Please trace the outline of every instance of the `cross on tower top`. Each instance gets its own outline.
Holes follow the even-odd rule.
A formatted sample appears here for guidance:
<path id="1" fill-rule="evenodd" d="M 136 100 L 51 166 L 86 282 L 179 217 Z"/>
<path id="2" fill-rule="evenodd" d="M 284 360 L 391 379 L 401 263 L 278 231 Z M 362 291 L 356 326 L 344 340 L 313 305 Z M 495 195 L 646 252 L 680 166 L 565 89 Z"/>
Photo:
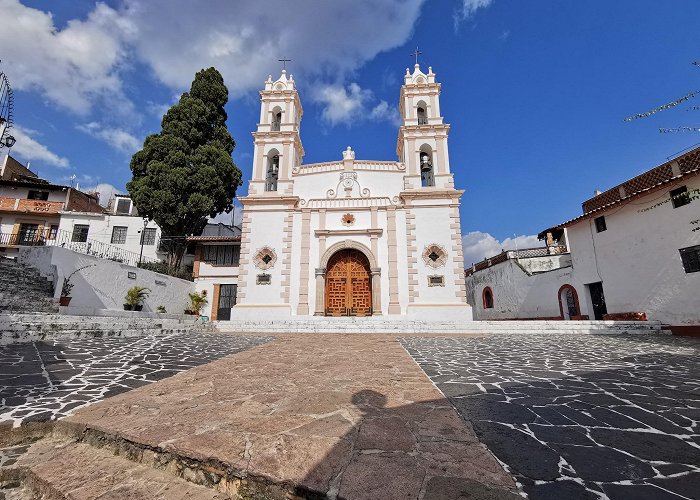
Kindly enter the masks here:
<path id="1" fill-rule="evenodd" d="M 416 47 L 415 51 L 409 55 L 416 57 L 415 58 L 415 64 L 418 65 L 418 58 L 422 53 L 423 52 L 419 51 L 418 47 Z"/>
<path id="2" fill-rule="evenodd" d="M 278 61 L 283 63 L 283 70 L 286 71 L 286 62 L 291 62 L 292 60 L 285 57 L 282 57 L 284 58 L 278 60 Z"/>

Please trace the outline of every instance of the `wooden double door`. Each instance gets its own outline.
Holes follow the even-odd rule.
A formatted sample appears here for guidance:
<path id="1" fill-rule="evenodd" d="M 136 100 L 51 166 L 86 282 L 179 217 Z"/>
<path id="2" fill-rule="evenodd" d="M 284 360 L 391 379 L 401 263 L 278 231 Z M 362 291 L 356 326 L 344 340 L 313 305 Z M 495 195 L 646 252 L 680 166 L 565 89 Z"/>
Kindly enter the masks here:
<path id="1" fill-rule="evenodd" d="M 333 316 L 368 316 L 372 314 L 372 288 L 370 267 L 367 259 L 362 252 L 351 249 L 337 251 L 328 262 L 326 274 L 325 301 L 325 314 Z"/>

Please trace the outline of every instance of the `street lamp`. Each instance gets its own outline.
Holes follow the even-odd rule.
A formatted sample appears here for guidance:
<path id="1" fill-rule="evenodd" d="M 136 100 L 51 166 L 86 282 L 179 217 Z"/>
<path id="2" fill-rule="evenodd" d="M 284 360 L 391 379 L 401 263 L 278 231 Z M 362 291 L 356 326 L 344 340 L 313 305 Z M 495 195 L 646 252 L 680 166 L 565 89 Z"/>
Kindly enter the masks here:
<path id="1" fill-rule="evenodd" d="M 140 254 L 139 258 L 138 267 L 140 267 L 142 262 L 143 251 L 145 240 L 145 231 L 150 220 L 150 218 L 146 217 L 143 218 L 144 225 L 143 229 L 141 232 L 141 243 Z"/>
<path id="2" fill-rule="evenodd" d="M 16 140 L 13 136 L 9 135 L 5 136 L 5 133 L 8 128 L 8 121 L 0 116 L 0 148 L 5 147 L 12 148 L 16 142 Z"/>

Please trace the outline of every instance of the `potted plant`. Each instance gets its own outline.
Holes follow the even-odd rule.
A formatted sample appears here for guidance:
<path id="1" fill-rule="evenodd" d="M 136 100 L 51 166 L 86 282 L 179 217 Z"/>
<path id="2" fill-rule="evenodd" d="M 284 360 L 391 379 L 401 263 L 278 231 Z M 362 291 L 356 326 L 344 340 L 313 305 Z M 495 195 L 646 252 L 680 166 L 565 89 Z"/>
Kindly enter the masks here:
<path id="1" fill-rule="evenodd" d="M 70 295 L 71 291 L 74 286 L 75 285 L 70 282 L 69 278 L 64 278 L 61 290 L 61 293 L 59 301 L 60 306 L 68 306 L 70 303 L 72 297 Z"/>
<path id="2" fill-rule="evenodd" d="M 94 264 L 83 266 L 74 271 L 67 277 L 64 278 L 61 290 L 59 301 L 59 306 L 68 306 L 72 298 L 70 294 L 72 289 L 73 289 L 74 285 L 71 281 L 72 276 L 83 269 L 94 266 Z"/>
<path id="3" fill-rule="evenodd" d="M 141 311 L 143 307 L 143 302 L 150 292 L 149 288 L 137 286 L 132 286 L 134 287 L 129 288 L 125 297 L 124 310 L 130 310 Z"/>
<path id="4" fill-rule="evenodd" d="M 199 317 L 202 307 L 208 303 L 206 296 L 206 290 L 199 293 L 192 293 L 188 294 L 190 299 L 190 304 L 189 309 L 185 310 L 185 314 L 193 314 Z"/>

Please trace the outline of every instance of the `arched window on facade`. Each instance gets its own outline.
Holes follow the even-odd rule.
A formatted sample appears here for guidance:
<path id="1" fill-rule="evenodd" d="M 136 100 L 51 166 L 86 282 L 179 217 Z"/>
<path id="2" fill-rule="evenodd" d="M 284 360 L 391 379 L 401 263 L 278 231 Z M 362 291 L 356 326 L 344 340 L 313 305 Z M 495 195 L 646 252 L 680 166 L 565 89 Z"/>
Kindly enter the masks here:
<path id="1" fill-rule="evenodd" d="M 421 176 L 421 183 L 423 187 L 431 187 L 435 186 L 432 151 L 430 147 L 426 145 L 421 148 L 419 156 Z"/>
<path id="2" fill-rule="evenodd" d="M 559 289 L 558 296 L 561 316 L 563 319 L 568 320 L 581 316 L 577 293 L 573 286 L 566 284 Z"/>
<path id="3" fill-rule="evenodd" d="M 266 180 L 265 191 L 277 191 L 277 184 L 279 172 L 279 155 L 276 150 L 272 150 L 268 155 L 268 163 L 266 176 Z"/>
<path id="4" fill-rule="evenodd" d="M 482 293 L 483 307 L 485 309 L 490 309 L 494 307 L 494 300 L 493 293 L 490 287 L 485 287 Z"/>
<path id="5" fill-rule="evenodd" d="M 422 101 L 420 101 L 417 106 L 417 115 L 418 125 L 427 125 L 428 123 L 427 112 L 426 113 L 427 108 L 426 104 Z"/>
<path id="6" fill-rule="evenodd" d="M 281 127 L 282 115 L 281 109 L 279 107 L 275 107 L 272 113 L 272 119 L 271 130 L 274 131 L 280 131 Z"/>

